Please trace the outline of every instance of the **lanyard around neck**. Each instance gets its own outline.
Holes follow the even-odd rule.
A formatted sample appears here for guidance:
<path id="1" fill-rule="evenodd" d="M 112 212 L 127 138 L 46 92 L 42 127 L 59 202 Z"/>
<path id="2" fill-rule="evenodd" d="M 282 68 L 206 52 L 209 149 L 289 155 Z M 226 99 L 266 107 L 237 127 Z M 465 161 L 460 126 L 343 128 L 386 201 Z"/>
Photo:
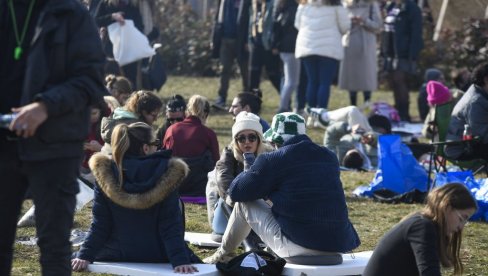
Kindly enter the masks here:
<path id="1" fill-rule="evenodd" d="M 24 25 L 22 31 L 22 33 L 19 37 L 19 34 L 16 17 L 13 2 L 13 0 L 9 0 L 9 4 L 13 26 L 16 41 L 17 45 L 14 50 L 14 58 L 15 60 L 19 60 L 21 56 L 23 51 L 22 46 L 27 30 L 31 16 L 35 0 L 31 0 L 26 18 L 24 22 Z"/>

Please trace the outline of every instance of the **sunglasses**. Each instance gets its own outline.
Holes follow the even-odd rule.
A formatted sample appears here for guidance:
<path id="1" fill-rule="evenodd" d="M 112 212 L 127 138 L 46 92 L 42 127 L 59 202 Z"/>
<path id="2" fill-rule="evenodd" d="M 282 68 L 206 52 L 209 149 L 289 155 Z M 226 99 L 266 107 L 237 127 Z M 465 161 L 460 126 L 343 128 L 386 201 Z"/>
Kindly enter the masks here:
<path id="1" fill-rule="evenodd" d="M 256 142 L 258 139 L 257 135 L 253 134 L 249 134 L 248 136 L 244 135 L 240 135 L 235 137 L 235 139 L 238 143 L 243 144 L 247 141 L 246 140 L 250 142 L 251 143 Z"/>
<path id="2" fill-rule="evenodd" d="M 168 118 L 168 121 L 171 123 L 180 122 L 184 120 L 184 118 L 180 117 L 176 117 L 178 118 Z"/>

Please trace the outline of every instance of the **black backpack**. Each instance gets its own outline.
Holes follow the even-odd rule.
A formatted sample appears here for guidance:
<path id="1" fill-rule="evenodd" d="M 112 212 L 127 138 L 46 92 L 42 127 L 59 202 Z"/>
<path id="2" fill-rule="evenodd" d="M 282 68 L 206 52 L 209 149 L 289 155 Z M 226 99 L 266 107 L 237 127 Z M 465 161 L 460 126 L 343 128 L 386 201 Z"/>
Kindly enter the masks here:
<path id="1" fill-rule="evenodd" d="M 227 263 L 220 263 L 220 262 L 216 264 L 217 269 L 224 275 L 233 276 L 260 276 L 264 275 L 269 276 L 281 275 L 286 262 L 283 258 L 278 257 L 272 254 L 265 251 L 250 251 L 235 257 Z"/>

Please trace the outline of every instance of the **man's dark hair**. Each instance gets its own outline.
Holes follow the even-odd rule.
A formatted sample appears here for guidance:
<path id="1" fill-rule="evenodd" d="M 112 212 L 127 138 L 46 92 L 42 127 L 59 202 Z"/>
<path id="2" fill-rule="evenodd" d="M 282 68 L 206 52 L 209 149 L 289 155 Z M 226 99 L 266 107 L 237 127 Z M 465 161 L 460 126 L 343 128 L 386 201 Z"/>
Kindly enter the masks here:
<path id="1" fill-rule="evenodd" d="M 347 152 L 343 159 L 343 166 L 350 169 L 362 170 L 363 162 L 364 161 L 362 157 L 358 151 L 356 150 L 352 150 Z"/>
<path id="2" fill-rule="evenodd" d="M 256 114 L 257 116 L 260 112 L 261 110 L 262 98 L 261 100 L 262 94 L 262 93 L 259 89 L 255 89 L 251 92 L 245 92 L 239 93 L 236 97 L 238 98 L 239 102 L 241 105 L 243 107 L 247 105 L 250 107 L 252 113 Z"/>
<path id="3" fill-rule="evenodd" d="M 477 85 L 482 87 L 485 85 L 485 81 L 484 80 L 488 75 L 488 62 L 486 62 L 479 64 L 474 70 L 472 76 L 472 82 Z"/>

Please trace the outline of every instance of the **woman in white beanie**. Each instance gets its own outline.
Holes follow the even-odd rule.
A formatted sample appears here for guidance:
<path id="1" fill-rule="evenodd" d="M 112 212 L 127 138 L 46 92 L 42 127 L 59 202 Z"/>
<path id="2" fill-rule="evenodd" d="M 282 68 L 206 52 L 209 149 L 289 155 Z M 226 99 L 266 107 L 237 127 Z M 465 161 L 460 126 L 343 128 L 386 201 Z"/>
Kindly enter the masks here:
<path id="1" fill-rule="evenodd" d="M 234 178 L 251 164 L 245 161 L 244 156 L 245 153 L 252 153 L 251 159 L 264 152 L 273 151 L 272 147 L 264 141 L 262 127 L 260 123 L 260 118 L 256 115 L 243 110 L 236 117 L 235 123 L 232 128 L 232 140 L 228 146 L 223 149 L 220 159 L 216 164 L 215 173 L 215 182 L 207 186 L 211 191 L 207 191 L 207 197 L 210 192 L 218 193 L 218 196 L 225 202 L 227 195 L 227 189 Z M 209 222 L 212 222 L 214 213 L 213 214 L 215 200 L 207 200 L 208 208 Z M 221 232 L 217 229 L 213 229 L 216 234 L 223 234 L 225 227 Z"/>

